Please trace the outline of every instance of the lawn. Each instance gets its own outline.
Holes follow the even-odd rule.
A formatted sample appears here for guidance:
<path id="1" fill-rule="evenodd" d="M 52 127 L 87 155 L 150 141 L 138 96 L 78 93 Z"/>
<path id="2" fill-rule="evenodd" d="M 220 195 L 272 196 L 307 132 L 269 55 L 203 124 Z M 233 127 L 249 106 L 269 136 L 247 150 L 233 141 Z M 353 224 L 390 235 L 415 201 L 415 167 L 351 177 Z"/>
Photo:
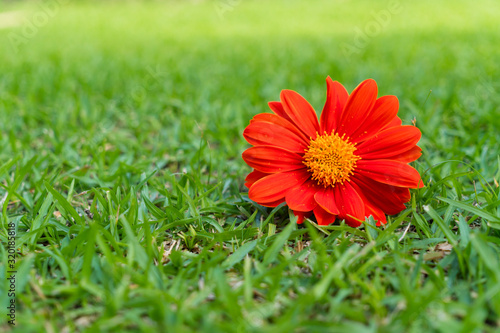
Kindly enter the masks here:
<path id="1" fill-rule="evenodd" d="M 196 1 L 0 1 L 0 242 L 0 331 L 31 332 L 500 332 L 500 131 L 500 36 L 498 29 L 500 2 L 491 0 L 469 1 L 284 1 L 232 0 Z M 414 191 L 406 209 L 379 229 L 369 219 L 357 230 L 340 221 L 322 228 L 312 220 L 298 226 L 286 207 L 266 208 L 250 201 L 243 180 L 251 170 L 240 157 L 248 146 L 241 133 L 256 113 L 268 112 L 267 101 L 278 100 L 281 89 L 293 89 L 308 99 L 319 113 L 325 100 L 325 78 L 329 75 L 351 91 L 366 77 L 377 80 L 380 95 L 396 95 L 400 102 L 399 115 L 406 125 L 416 124 L 422 133 L 423 156 L 412 164 L 420 173 L 426 187 Z M 14 301 L 15 319 L 8 307 Z"/>

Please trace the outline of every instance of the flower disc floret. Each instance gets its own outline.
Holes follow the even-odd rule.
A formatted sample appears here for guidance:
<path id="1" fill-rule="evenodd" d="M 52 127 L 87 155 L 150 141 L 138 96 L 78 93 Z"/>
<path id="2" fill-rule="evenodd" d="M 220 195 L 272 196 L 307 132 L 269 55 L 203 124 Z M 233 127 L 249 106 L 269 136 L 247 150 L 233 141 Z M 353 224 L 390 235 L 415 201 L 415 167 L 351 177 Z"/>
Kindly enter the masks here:
<path id="1" fill-rule="evenodd" d="M 340 136 L 336 133 L 328 134 L 324 133 L 311 141 L 305 153 L 303 162 L 306 166 L 308 171 L 312 174 L 312 179 L 317 181 L 318 185 L 323 185 L 324 187 L 333 186 L 339 183 L 343 185 L 345 181 L 349 181 L 351 175 L 353 175 L 356 163 L 361 158 L 354 154 L 356 147 L 344 135 Z"/>

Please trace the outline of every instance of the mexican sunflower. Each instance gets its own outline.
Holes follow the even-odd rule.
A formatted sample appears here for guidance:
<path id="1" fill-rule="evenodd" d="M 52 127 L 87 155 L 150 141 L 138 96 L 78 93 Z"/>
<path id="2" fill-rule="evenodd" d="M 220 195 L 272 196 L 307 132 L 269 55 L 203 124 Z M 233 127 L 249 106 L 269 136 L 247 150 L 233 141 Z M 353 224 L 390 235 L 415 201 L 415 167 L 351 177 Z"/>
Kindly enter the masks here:
<path id="1" fill-rule="evenodd" d="M 328 77 L 326 102 L 319 120 L 313 107 L 296 91 L 282 90 L 279 102 L 270 102 L 269 105 L 274 114 L 266 113 L 257 114 L 243 132 L 244 137 L 253 147 L 247 149 L 242 156 L 245 162 L 254 169 L 246 178 L 246 185 L 249 189 L 249 198 L 259 204 L 271 208 L 285 202 L 298 218 L 298 224 L 314 213 L 319 225 L 328 225 L 337 219 L 344 219 L 349 226 L 357 227 L 371 214 L 379 225 L 387 223 L 386 214 L 393 215 L 402 211 L 410 198 L 409 188 L 424 187 L 419 173 L 408 164 L 421 156 L 421 148 L 416 145 L 421 136 L 420 130 L 414 126 L 403 126 L 401 120 L 397 115 L 399 103 L 395 96 L 384 96 L 377 98 L 377 83 L 371 79 L 364 80 L 350 95 L 342 85 Z"/>

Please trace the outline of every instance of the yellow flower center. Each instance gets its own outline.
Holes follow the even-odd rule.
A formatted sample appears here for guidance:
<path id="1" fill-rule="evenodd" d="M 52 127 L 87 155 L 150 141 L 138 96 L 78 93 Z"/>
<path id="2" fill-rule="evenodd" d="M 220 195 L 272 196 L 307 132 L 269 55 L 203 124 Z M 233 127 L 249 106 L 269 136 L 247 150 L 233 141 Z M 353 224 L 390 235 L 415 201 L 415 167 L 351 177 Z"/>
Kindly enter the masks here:
<path id="1" fill-rule="evenodd" d="M 348 138 L 344 138 L 345 134 L 340 137 L 336 132 L 329 135 L 325 133 L 311 141 L 305 153 L 303 163 L 307 166 L 308 171 L 312 173 L 312 179 L 317 181 L 318 185 L 329 186 L 333 186 L 337 183 L 343 184 L 345 181 L 349 181 L 357 162 L 361 158 L 353 153 L 356 149 L 355 145 L 349 142 Z"/>

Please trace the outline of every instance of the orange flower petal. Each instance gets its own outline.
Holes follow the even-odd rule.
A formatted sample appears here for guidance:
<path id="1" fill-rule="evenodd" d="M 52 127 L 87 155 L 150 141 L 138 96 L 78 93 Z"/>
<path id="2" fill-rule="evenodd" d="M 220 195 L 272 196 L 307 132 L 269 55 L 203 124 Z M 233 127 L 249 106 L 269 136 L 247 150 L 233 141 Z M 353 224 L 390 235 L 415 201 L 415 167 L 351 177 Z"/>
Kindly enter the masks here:
<path id="1" fill-rule="evenodd" d="M 357 162 L 356 171 L 357 172 L 367 177 L 382 183 L 390 185 L 402 187 L 417 188 L 423 187 L 423 183 L 417 170 L 403 162 L 392 160 L 364 160 L 362 159 Z"/>
<path id="2" fill-rule="evenodd" d="M 361 197 L 349 182 L 347 182 L 342 185 L 336 186 L 334 188 L 334 193 L 339 211 L 338 217 L 341 219 L 345 219 L 347 224 L 353 227 L 358 227 L 362 223 L 356 220 L 364 220 L 365 216 L 365 205 Z"/>
<path id="3" fill-rule="evenodd" d="M 396 116 L 383 128 L 381 129 L 386 129 L 391 127 L 400 126 L 402 125 L 402 120 L 397 116 Z"/>
<path id="4" fill-rule="evenodd" d="M 336 204 L 333 187 L 328 186 L 330 187 L 323 188 L 316 192 L 314 196 L 314 198 L 319 205 L 330 214 L 338 215 L 339 214 L 339 210 Z"/>
<path id="5" fill-rule="evenodd" d="M 304 153 L 304 150 L 307 149 L 307 144 L 291 130 L 274 123 L 266 122 L 262 122 L 254 122 L 247 126 L 243 133 L 244 136 L 248 143 L 255 146 L 269 145 L 283 148 L 296 153 Z"/>
<path id="6" fill-rule="evenodd" d="M 411 148 L 411 149 L 407 151 L 393 156 L 387 157 L 387 159 L 396 160 L 407 163 L 412 162 L 418 159 L 422 154 L 422 150 L 420 147 L 416 146 Z"/>
<path id="7" fill-rule="evenodd" d="M 269 102 L 268 105 L 273 112 L 277 115 L 291 122 L 292 121 L 288 115 L 286 113 L 281 102 L 277 101 L 271 101 L 273 102 Z"/>
<path id="8" fill-rule="evenodd" d="M 386 216 L 383 211 L 379 208 L 366 201 L 365 202 L 365 211 L 366 217 L 373 216 L 373 217 L 376 222 L 376 226 L 379 226 L 387 223 L 387 219 Z"/>
<path id="9" fill-rule="evenodd" d="M 331 214 L 325 210 L 319 205 L 313 210 L 313 211 L 317 221 L 318 225 L 326 226 L 334 222 L 335 222 L 336 216 L 337 215 Z"/>
<path id="10" fill-rule="evenodd" d="M 386 126 L 396 117 L 399 107 L 399 102 L 396 96 L 387 95 L 389 96 L 383 96 L 377 99 L 376 100 L 371 112 L 366 116 L 361 125 L 350 137 L 352 142 L 361 142 L 369 138 Z"/>
<path id="11" fill-rule="evenodd" d="M 273 208 L 276 207 L 284 202 L 284 200 L 283 198 L 272 202 L 264 203 L 260 203 L 260 205 L 267 207 Z"/>
<path id="12" fill-rule="evenodd" d="M 284 199 L 287 191 L 305 182 L 309 178 L 309 174 L 305 171 L 291 171 L 287 172 L 272 174 L 257 181 L 249 188 L 249 199 L 261 204 L 270 203 Z"/>
<path id="13" fill-rule="evenodd" d="M 269 175 L 268 173 L 264 173 L 257 170 L 255 170 L 250 173 L 249 173 L 245 179 L 245 186 L 248 188 L 250 188 L 255 182 L 264 177 Z"/>
<path id="14" fill-rule="evenodd" d="M 251 167 L 265 173 L 273 173 L 296 170 L 304 168 L 306 167 L 302 162 L 302 156 L 282 148 L 270 146 L 258 146 L 249 148 L 243 152 L 242 156 L 245 162 Z"/>
<path id="15" fill-rule="evenodd" d="M 410 193 L 408 188 L 394 186 L 381 183 L 371 179 L 359 173 L 355 173 L 350 181 L 359 193 L 363 193 L 363 196 L 375 206 L 383 210 L 386 214 L 393 215 L 400 212 L 407 207 L 403 204 L 410 200 Z"/>
<path id="16" fill-rule="evenodd" d="M 293 124 L 285 119 L 277 115 L 273 114 L 266 113 L 262 113 L 254 116 L 250 123 L 251 124 L 257 122 L 265 122 L 272 123 L 287 129 L 292 132 L 298 137 L 306 144 L 309 144 L 310 139 L 301 131 Z"/>
<path id="17" fill-rule="evenodd" d="M 280 96 L 284 109 L 287 114 L 296 126 L 305 133 L 308 138 L 315 138 L 318 131 L 319 133 L 319 125 L 316 113 L 311 105 L 299 94 L 291 90 L 283 90 Z"/>
<path id="18" fill-rule="evenodd" d="M 326 80 L 327 84 L 327 98 L 321 115 L 320 122 L 320 134 L 326 133 L 329 134 L 336 128 L 337 124 L 337 119 L 339 119 L 346 104 L 348 97 L 348 93 L 344 86 L 338 82 L 333 80 L 328 76 Z"/>
<path id="19" fill-rule="evenodd" d="M 290 208 L 295 211 L 299 211 L 304 212 L 311 211 L 315 208 L 317 204 L 313 197 L 318 189 L 318 186 L 312 181 L 309 180 L 304 183 L 292 189 L 286 193 L 285 201 Z"/>
<path id="20" fill-rule="evenodd" d="M 339 135 L 346 134 L 349 138 L 364 121 L 371 111 L 372 108 L 375 103 L 377 95 L 377 87 L 376 82 L 372 79 L 367 79 L 357 86 L 349 97 L 336 128 Z"/>
<path id="21" fill-rule="evenodd" d="M 361 197 L 365 205 L 365 219 L 372 215 L 376 222 L 376 226 L 380 226 L 382 224 L 386 224 L 387 222 L 385 213 L 382 208 L 378 206 L 368 199 L 366 188 L 363 191 L 359 185 L 359 182 L 353 181 L 351 183 L 354 188 Z M 380 199 L 380 193 L 384 192 L 378 192 L 378 196 Z M 388 186 L 387 184 L 382 186 Z M 383 184 L 378 183 L 381 185 Z"/>
<path id="22" fill-rule="evenodd" d="M 409 150 L 417 144 L 421 137 L 421 133 L 419 129 L 413 126 L 400 126 L 389 128 L 378 133 L 359 145 L 355 153 L 363 159 L 386 159 L 392 156 L 397 155 Z"/>
<path id="23" fill-rule="evenodd" d="M 297 223 L 298 224 L 302 224 L 304 222 L 305 218 L 309 218 L 307 217 L 311 216 L 312 212 L 307 212 L 293 211 L 294 215 L 298 218 Z"/>

